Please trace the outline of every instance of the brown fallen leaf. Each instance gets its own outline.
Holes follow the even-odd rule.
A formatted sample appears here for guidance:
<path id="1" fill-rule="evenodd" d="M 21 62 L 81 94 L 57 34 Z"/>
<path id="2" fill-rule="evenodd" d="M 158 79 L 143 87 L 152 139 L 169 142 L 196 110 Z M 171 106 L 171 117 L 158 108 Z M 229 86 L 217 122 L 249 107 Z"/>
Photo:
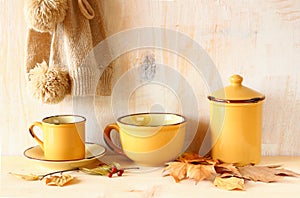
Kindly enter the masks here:
<path id="1" fill-rule="evenodd" d="M 169 175 L 173 177 L 176 183 L 177 183 L 182 180 L 186 178 L 187 170 L 187 163 L 181 162 L 171 162 L 166 164 L 169 165 L 162 171 L 167 174 L 164 175 Z"/>
<path id="2" fill-rule="evenodd" d="M 300 174 L 292 171 L 290 170 L 285 169 L 281 168 L 282 169 L 275 169 L 276 171 L 276 175 L 281 176 L 287 176 L 296 177 L 300 177 Z"/>
<path id="3" fill-rule="evenodd" d="M 221 174 L 227 173 L 231 175 L 232 176 L 242 177 L 241 176 L 241 175 L 238 169 L 235 165 L 227 163 L 223 163 L 221 164 L 217 164 L 215 165 L 215 169 L 217 173 L 223 175 Z"/>
<path id="4" fill-rule="evenodd" d="M 182 154 L 176 159 L 176 161 L 185 162 L 190 162 L 190 161 L 202 159 L 205 160 L 205 159 L 198 154 L 196 153 L 191 152 L 187 152 Z"/>
<path id="5" fill-rule="evenodd" d="M 216 174 L 214 167 L 214 165 L 200 165 L 202 164 L 196 165 L 192 164 L 188 164 L 187 167 L 187 177 L 196 181 L 196 184 L 200 181 L 211 177 Z"/>
<path id="6" fill-rule="evenodd" d="M 164 175 L 168 175 L 172 176 L 177 183 L 182 180 L 187 178 L 194 179 L 197 183 L 202 180 L 209 178 L 216 174 L 215 170 L 214 165 L 208 164 L 202 165 L 204 164 L 194 164 L 183 162 L 171 162 L 166 164 L 168 165 L 163 171 L 163 173 L 167 173 Z"/>
<path id="7" fill-rule="evenodd" d="M 46 185 L 51 186 L 58 186 L 62 187 L 63 186 L 69 182 L 74 179 L 71 175 L 67 174 L 63 174 L 59 176 L 53 176 L 47 177 L 45 181 Z"/>
<path id="8" fill-rule="evenodd" d="M 214 165 L 218 163 L 218 160 L 215 160 L 207 157 L 203 157 L 196 153 L 188 152 L 189 153 L 184 153 L 179 156 L 176 160 L 176 161 L 188 163 L 199 164 L 210 164 Z"/>
<path id="9" fill-rule="evenodd" d="M 247 165 L 249 166 L 239 167 L 238 168 L 243 178 L 249 180 L 257 182 L 257 181 L 266 182 L 266 183 L 278 181 L 280 177 L 274 174 L 273 169 L 265 166 L 257 166 Z"/>
<path id="10" fill-rule="evenodd" d="M 221 189 L 228 190 L 245 190 L 244 179 L 235 177 L 227 177 L 217 176 L 214 181 L 214 185 L 219 188 Z"/>
<path id="11" fill-rule="evenodd" d="M 239 167 L 238 168 L 238 169 L 241 174 L 243 178 L 254 181 L 259 181 L 268 183 L 271 182 L 275 182 L 282 178 L 281 176 L 300 176 L 300 174 L 294 172 L 289 170 L 283 169 L 284 168 L 278 169 L 277 167 L 279 166 L 259 166 L 247 165 L 249 166 Z"/>
<path id="12" fill-rule="evenodd" d="M 259 165 L 249 165 L 241 167 L 236 164 L 225 163 L 219 160 L 215 160 L 210 157 L 203 157 L 196 153 L 183 153 L 173 162 L 169 162 L 163 171 L 165 173 L 166 173 L 174 178 L 177 183 L 184 179 L 193 179 L 197 183 L 202 180 L 209 179 L 215 176 L 214 184 L 218 187 L 223 189 L 232 190 L 244 190 L 244 184 L 245 180 L 267 182 L 275 182 L 284 176 L 300 176 L 300 174 L 286 169 L 280 168 L 280 165 L 257 166 Z"/>

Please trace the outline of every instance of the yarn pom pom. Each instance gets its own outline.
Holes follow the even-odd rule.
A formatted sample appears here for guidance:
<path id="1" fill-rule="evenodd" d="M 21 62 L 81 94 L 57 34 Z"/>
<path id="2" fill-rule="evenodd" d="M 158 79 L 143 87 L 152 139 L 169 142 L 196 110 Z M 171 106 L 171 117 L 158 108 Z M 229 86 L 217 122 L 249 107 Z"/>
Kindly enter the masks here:
<path id="1" fill-rule="evenodd" d="M 40 32 L 50 32 L 55 29 L 57 23 L 59 23 L 63 21 L 65 17 L 67 10 L 68 7 L 67 0 L 27 0 L 25 6 L 25 15 L 28 26 Z"/>
<path id="2" fill-rule="evenodd" d="M 36 65 L 36 67 L 30 70 L 28 76 L 29 81 L 28 83 L 28 87 L 34 97 L 42 101 L 43 103 L 54 104 L 61 102 L 67 94 L 70 94 L 71 90 L 71 81 L 69 75 L 67 71 L 58 66 L 53 66 L 49 69 L 47 64 L 44 60 L 42 63 Z"/>

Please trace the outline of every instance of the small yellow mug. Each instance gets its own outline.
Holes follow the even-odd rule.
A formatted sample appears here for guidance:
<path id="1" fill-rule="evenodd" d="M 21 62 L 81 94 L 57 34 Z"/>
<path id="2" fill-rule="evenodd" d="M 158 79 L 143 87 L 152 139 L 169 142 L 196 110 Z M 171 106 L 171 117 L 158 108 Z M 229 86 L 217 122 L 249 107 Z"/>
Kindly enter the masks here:
<path id="1" fill-rule="evenodd" d="M 165 162 L 175 159 L 182 151 L 185 137 L 186 121 L 185 117 L 177 114 L 169 113 L 140 113 L 138 114 L 133 114 L 124 116 L 117 119 L 117 123 L 113 123 L 106 126 L 104 130 L 104 139 L 107 145 L 115 152 L 125 155 L 136 163 L 145 166 L 163 166 Z M 122 148 L 120 148 L 114 144 L 111 138 L 111 132 L 114 128 L 119 134 Z"/>
<path id="2" fill-rule="evenodd" d="M 83 159 L 85 156 L 85 126 L 86 118 L 76 115 L 57 115 L 55 116 L 47 117 L 42 120 L 42 122 L 35 122 L 29 127 L 29 131 L 32 136 L 40 146 L 44 152 L 45 160 L 74 160 Z M 43 133 L 43 141 L 35 134 L 34 129 L 35 127 L 39 127 Z"/>

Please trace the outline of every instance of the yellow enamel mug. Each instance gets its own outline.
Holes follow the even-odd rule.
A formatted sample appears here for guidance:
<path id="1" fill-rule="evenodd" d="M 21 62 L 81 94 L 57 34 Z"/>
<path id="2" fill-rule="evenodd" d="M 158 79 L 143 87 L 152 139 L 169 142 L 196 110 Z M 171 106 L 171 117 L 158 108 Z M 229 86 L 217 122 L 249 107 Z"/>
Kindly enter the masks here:
<path id="1" fill-rule="evenodd" d="M 140 113 L 138 114 L 133 114 L 124 116 L 117 119 L 117 123 L 107 125 L 104 131 L 104 139 L 107 145 L 115 152 L 125 155 L 136 163 L 145 166 L 162 166 L 166 162 L 175 159 L 182 151 L 185 137 L 186 119 L 181 115 L 170 113 Z M 111 132 L 114 128 L 119 133 L 122 149 L 114 144 L 111 138 Z"/>
<path id="2" fill-rule="evenodd" d="M 208 97 L 210 104 L 210 129 L 213 146 L 211 152 L 212 157 L 228 163 L 236 163 L 240 165 L 250 164 L 254 163 L 255 164 L 259 163 L 261 158 L 261 147 L 262 125 L 262 107 L 265 96 L 258 92 L 242 85 L 243 78 L 237 74 L 230 77 L 230 85 L 222 89 L 216 91 L 209 96 Z"/>
<path id="3" fill-rule="evenodd" d="M 40 146 L 44 152 L 45 160 L 72 160 L 83 159 L 85 156 L 85 124 L 86 120 L 84 117 L 76 115 L 57 115 L 55 116 L 47 117 L 42 120 L 42 122 L 35 122 L 29 127 L 29 131 L 32 136 Z M 39 127 L 43 133 L 43 141 L 38 137 L 35 132 L 35 127 Z"/>

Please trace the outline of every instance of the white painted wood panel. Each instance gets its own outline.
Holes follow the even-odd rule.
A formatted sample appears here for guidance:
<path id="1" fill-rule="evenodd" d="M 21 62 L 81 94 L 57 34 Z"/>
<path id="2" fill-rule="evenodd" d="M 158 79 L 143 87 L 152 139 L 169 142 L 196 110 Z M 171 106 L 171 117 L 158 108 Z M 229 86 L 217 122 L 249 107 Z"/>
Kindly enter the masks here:
<path id="1" fill-rule="evenodd" d="M 294 0 L 269 0 L 265 1 L 255 0 L 235 0 L 231 1 L 219 0 L 136 0 L 107 0 L 101 1 L 107 34 L 109 36 L 128 29 L 153 26 L 163 28 L 167 28 L 187 35 L 202 47 L 211 58 L 220 75 L 224 85 L 227 85 L 229 76 L 236 73 L 241 74 L 244 78 L 244 84 L 258 90 L 266 95 L 264 107 L 263 132 L 263 154 L 270 155 L 300 155 L 300 112 L 300 68 L 300 1 Z M 68 113 L 79 113 L 85 115 L 88 119 L 87 141 L 97 142 L 104 145 L 101 133 L 106 124 L 114 121 L 114 115 L 119 113 L 115 108 L 116 104 L 112 104 L 113 97 L 90 97 L 66 98 L 61 104 L 55 105 L 40 104 L 31 97 L 26 90 L 23 65 L 26 28 L 23 13 L 23 1 L 12 0 L 8 1 L 1 0 L 0 4 L 1 14 L 1 32 L 0 43 L 1 49 L 0 85 L 1 89 L 0 98 L 1 117 L 0 121 L 1 141 L 2 154 L 21 154 L 24 149 L 35 144 L 28 132 L 28 127 L 31 122 L 53 114 Z M 115 59 L 114 85 L 118 85 L 122 76 L 126 75 L 130 70 L 139 66 L 143 61 L 144 56 L 148 54 L 154 54 L 157 66 L 157 75 L 164 75 L 169 78 L 162 68 L 167 66 L 180 73 L 189 84 L 198 102 L 199 117 L 189 117 L 192 123 L 198 124 L 198 132 L 189 149 L 194 150 L 199 150 L 208 126 L 208 104 L 206 97 L 209 93 L 204 77 L 198 75 L 193 65 L 184 58 L 171 51 L 159 49 L 140 49 L 128 52 Z M 180 113 L 183 106 L 175 93 L 167 87 L 148 84 L 133 91 L 128 100 L 128 112 L 145 111 L 157 108 Z M 180 94 L 186 91 L 178 89 Z M 183 82 L 178 82 L 179 87 Z"/>

